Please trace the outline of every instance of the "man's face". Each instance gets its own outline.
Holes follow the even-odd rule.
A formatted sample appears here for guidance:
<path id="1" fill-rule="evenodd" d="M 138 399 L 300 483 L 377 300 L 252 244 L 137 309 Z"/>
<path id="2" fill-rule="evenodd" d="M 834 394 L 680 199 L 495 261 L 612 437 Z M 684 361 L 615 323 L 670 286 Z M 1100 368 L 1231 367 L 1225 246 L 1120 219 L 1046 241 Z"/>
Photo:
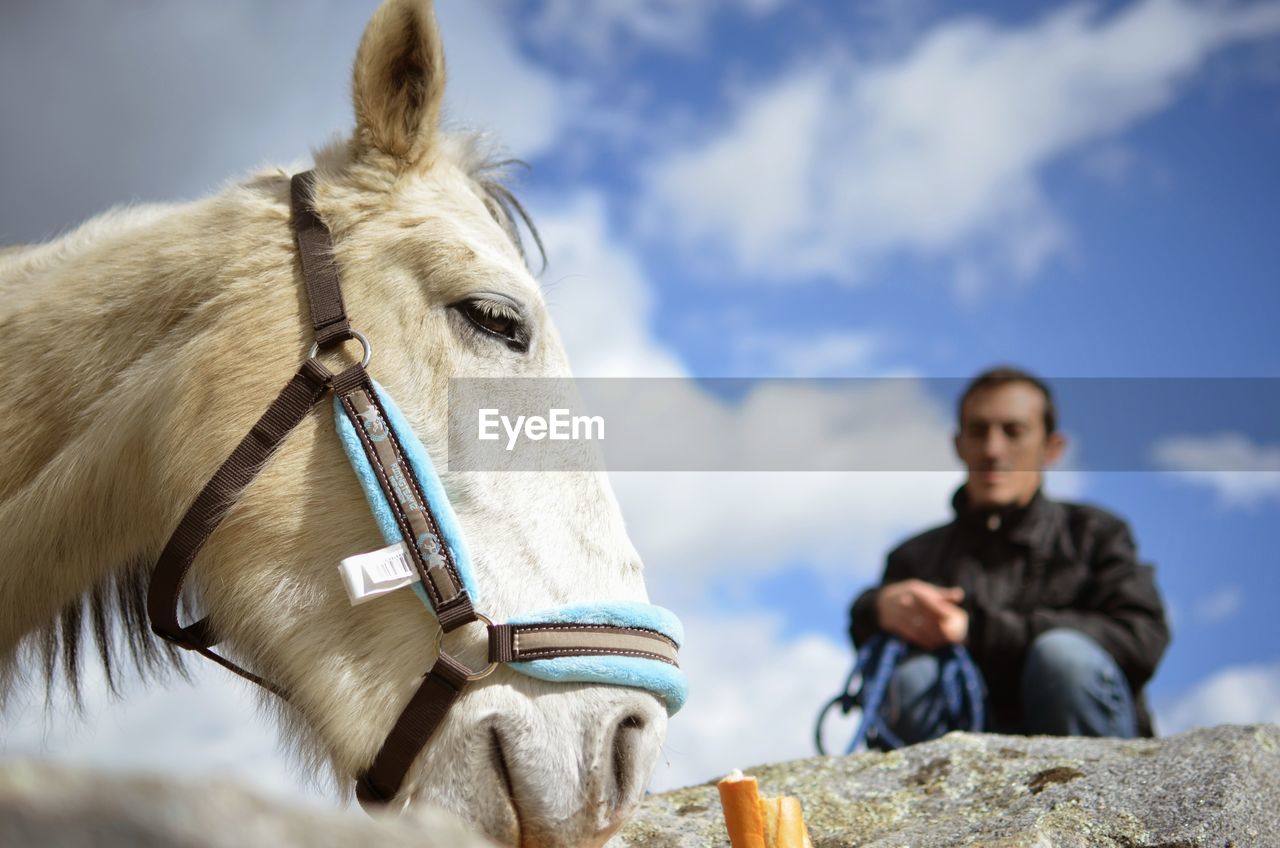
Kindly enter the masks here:
<path id="1" fill-rule="evenodd" d="M 962 410 L 960 428 L 955 438 L 955 450 L 968 469 L 966 491 L 970 504 L 979 507 L 1021 506 L 1029 502 L 1040 484 L 1042 470 L 1060 456 L 1066 442 L 1060 434 L 1048 435 L 1045 430 L 1044 413 L 1044 395 L 1032 385 L 1020 381 L 977 390 L 966 400 Z"/>

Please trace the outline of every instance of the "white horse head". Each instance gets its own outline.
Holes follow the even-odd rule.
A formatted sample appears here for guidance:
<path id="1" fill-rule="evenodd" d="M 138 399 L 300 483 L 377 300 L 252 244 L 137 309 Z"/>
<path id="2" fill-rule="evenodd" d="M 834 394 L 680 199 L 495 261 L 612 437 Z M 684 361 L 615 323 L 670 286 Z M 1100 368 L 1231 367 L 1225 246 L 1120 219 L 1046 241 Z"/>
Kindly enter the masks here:
<path id="1" fill-rule="evenodd" d="M 91 615 L 107 660 L 113 617 L 128 630 L 133 657 L 145 667 L 161 655 L 139 614 L 146 571 L 192 498 L 292 373 L 309 345 L 310 325 L 289 221 L 289 175 L 276 171 L 194 203 L 111 212 L 54 242 L 0 254 L 0 327 L 6 344 L 23 351 L 25 367 L 3 369 L 0 382 L 0 659 L 12 673 L 27 652 L 43 653 L 49 673 L 60 658 L 74 682 L 82 615 Z M 318 154 L 314 207 L 329 227 L 351 322 L 374 342 L 373 371 L 432 454 L 443 455 L 447 441 L 446 399 L 450 377 L 564 377 L 571 372 L 537 285 L 526 268 L 505 193 L 485 172 L 468 140 L 443 134 L 438 126 L 444 81 L 443 53 L 429 3 L 389 0 L 373 15 L 358 51 L 354 75 L 355 133 L 349 141 Z M 433 656 L 438 625 L 407 590 L 352 608 L 335 568 L 343 557 L 383 545 L 326 411 L 313 411 L 252 484 L 196 561 L 191 580 L 227 651 L 291 693 L 280 719 L 315 764 L 328 764 L 345 785 L 367 767 Z M 603 842 L 638 804 L 656 761 L 668 719 L 662 701 L 646 691 L 615 686 L 542 682 L 503 668 L 467 690 L 405 779 L 397 801 L 443 805 L 507 844 L 581 845 Z M 519 474 L 442 472 L 443 483 L 469 545 L 486 612 L 496 619 L 532 610 L 603 599 L 646 601 L 641 565 L 606 479 L 594 473 Z M 466 656 L 476 635 L 467 627 L 445 636 L 445 647 Z"/>

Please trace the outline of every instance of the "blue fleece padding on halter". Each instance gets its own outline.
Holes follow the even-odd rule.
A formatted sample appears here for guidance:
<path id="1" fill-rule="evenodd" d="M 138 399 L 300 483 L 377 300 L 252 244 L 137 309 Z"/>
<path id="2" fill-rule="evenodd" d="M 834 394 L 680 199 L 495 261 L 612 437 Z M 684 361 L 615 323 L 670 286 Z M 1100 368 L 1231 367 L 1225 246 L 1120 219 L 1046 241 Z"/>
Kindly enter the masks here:
<path id="1" fill-rule="evenodd" d="M 646 689 L 664 700 L 669 715 L 678 711 L 687 700 L 688 686 L 683 670 L 662 661 L 640 657 L 603 655 L 582 657 L 564 657 L 507 664 L 511 669 L 535 678 L 550 681 L 612 684 Z M 387 424 L 395 431 L 453 556 L 466 591 L 477 604 L 479 596 L 468 551 L 448 498 L 426 450 L 393 400 L 375 381 L 373 386 L 388 419 Z M 609 601 L 575 605 L 517 616 L 509 623 L 598 624 L 645 629 L 663 634 L 680 646 L 684 637 L 682 625 L 673 613 L 660 607 L 636 601 Z M 389 545 L 402 541 L 411 546 L 414 541 L 404 539 L 354 427 L 335 396 L 335 416 L 338 435 L 362 487 L 377 524 Z M 429 597 L 419 581 L 411 586 L 427 608 L 432 609 Z"/>
<path id="2" fill-rule="evenodd" d="M 444 489 L 425 448 L 395 403 L 376 381 L 371 380 L 378 398 L 387 416 L 387 423 L 395 432 L 433 513 L 438 527 L 451 552 L 464 587 L 474 603 L 478 603 L 479 595 L 469 554 L 456 518 Z M 334 404 L 337 432 L 364 492 L 375 519 L 388 545 L 401 541 L 412 548 L 416 540 L 404 538 L 353 425 L 335 395 Z M 420 582 L 411 586 L 426 606 L 432 609 L 429 597 Z"/>
<path id="3" fill-rule="evenodd" d="M 663 661 L 638 657 L 604 656 L 565 657 L 507 664 L 509 668 L 532 677 L 548 681 L 602 683 L 643 688 L 664 699 L 669 714 L 675 714 L 687 700 L 688 684 L 684 671 Z M 682 624 L 670 610 L 646 603 L 630 601 L 603 601 L 598 603 L 576 605 L 524 614 L 508 619 L 511 624 L 557 623 L 601 624 L 646 629 L 663 634 L 680 646 L 684 637 Z"/>
<path id="4" fill-rule="evenodd" d="M 576 682 L 608 684 L 640 688 L 650 691 L 664 701 L 669 715 L 674 715 L 686 702 L 688 695 L 687 679 L 681 669 L 661 661 L 637 657 L 599 656 L 564 657 L 526 662 L 507 663 L 507 667 L 531 677 L 554 682 Z"/>

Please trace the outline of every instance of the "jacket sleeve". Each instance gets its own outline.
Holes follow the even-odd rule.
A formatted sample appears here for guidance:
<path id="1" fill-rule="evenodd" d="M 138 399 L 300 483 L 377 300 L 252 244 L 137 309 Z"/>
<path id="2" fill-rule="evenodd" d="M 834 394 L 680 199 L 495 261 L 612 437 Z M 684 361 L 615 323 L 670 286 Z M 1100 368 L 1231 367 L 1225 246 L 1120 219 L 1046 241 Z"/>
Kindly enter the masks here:
<path id="1" fill-rule="evenodd" d="M 907 573 L 903 558 L 899 555 L 899 551 L 895 550 L 889 554 L 880 585 L 866 590 L 857 597 L 850 609 L 849 635 L 856 648 L 861 646 L 879 631 L 879 623 L 876 603 L 880 589 L 884 586 L 914 576 Z"/>
<path id="2" fill-rule="evenodd" d="M 1114 658 L 1135 690 L 1150 679 L 1170 639 L 1162 603 L 1154 581 L 1154 569 L 1137 562 L 1136 549 L 1127 525 L 1119 520 L 1100 529 L 1098 541 L 1089 561 L 1090 577 L 1074 603 L 1068 608 L 1035 607 L 1031 611 L 989 608 L 977 601 L 970 609 L 970 644 L 978 653 L 1010 668 L 1019 668 L 1032 641 L 1042 633 L 1055 628 L 1071 628 L 1091 637 Z"/>

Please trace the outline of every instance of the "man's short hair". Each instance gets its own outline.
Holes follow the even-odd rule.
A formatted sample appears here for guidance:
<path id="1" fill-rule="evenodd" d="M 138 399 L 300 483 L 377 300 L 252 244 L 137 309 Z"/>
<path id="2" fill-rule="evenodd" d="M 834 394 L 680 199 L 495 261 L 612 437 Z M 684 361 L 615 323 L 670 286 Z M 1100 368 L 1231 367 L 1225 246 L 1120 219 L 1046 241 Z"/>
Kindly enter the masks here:
<path id="1" fill-rule="evenodd" d="M 1025 383 L 1040 391 L 1044 399 L 1044 422 L 1046 436 L 1053 434 L 1057 427 L 1057 414 L 1052 394 L 1047 384 L 1040 378 L 1024 370 L 1010 366 L 999 366 L 984 371 L 971 380 L 960 397 L 957 409 L 957 422 L 962 425 L 964 405 L 971 396 L 979 391 L 1015 383 Z"/>

